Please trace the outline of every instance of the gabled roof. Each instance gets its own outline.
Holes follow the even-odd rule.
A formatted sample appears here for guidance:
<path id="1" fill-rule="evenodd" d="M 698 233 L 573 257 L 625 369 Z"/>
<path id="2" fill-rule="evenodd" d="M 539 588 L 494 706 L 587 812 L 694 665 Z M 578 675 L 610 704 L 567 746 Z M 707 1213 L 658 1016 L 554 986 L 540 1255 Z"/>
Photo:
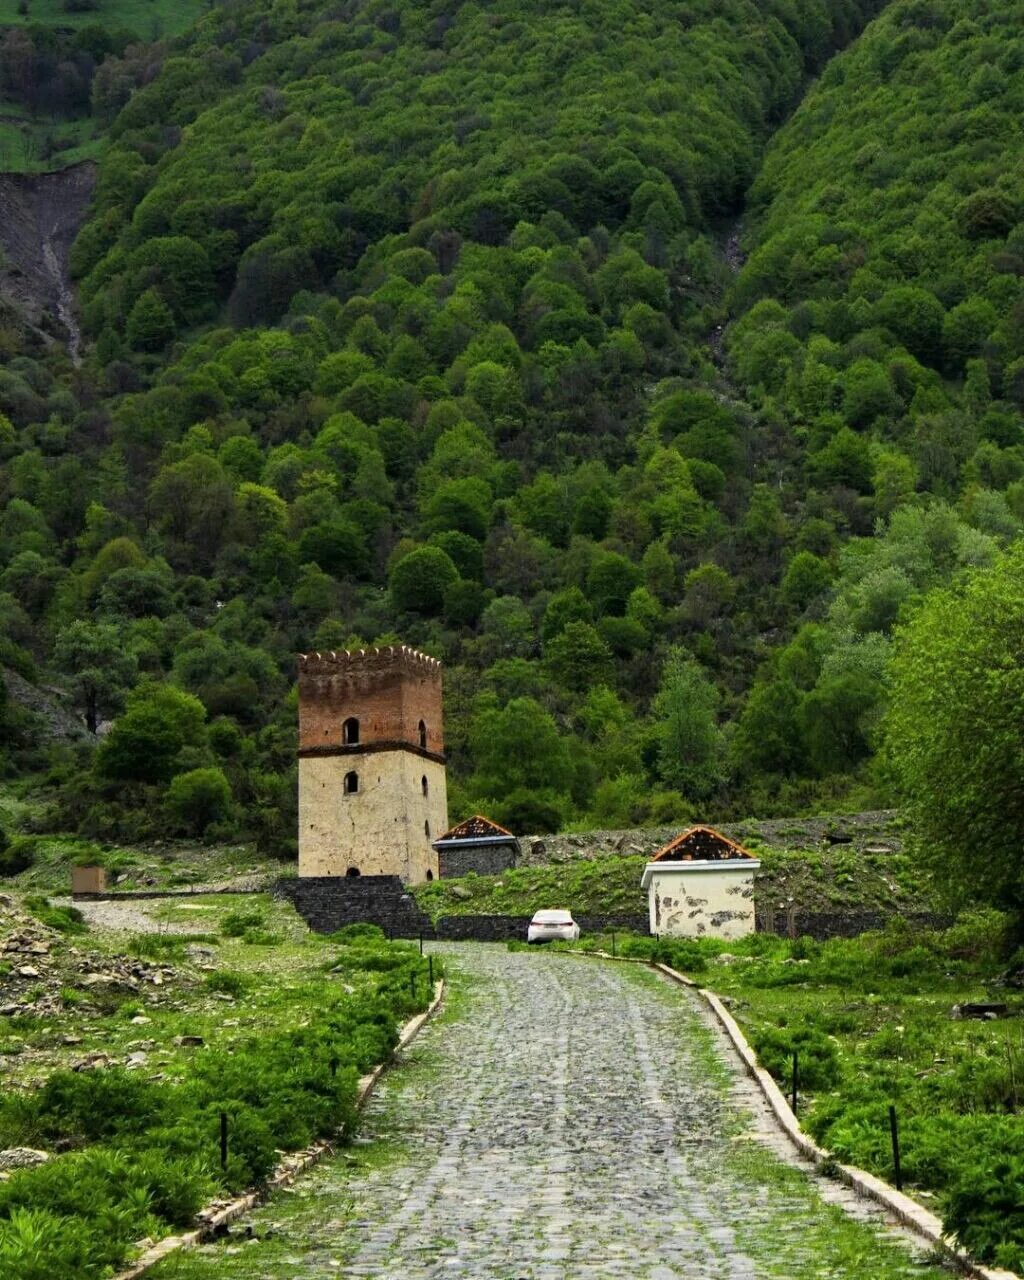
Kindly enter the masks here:
<path id="1" fill-rule="evenodd" d="M 505 838 L 514 840 L 515 836 L 511 832 L 487 818 L 480 815 L 474 815 L 445 832 L 435 843 L 443 841 L 458 840 L 474 841 L 482 839 Z"/>
<path id="2" fill-rule="evenodd" d="M 650 861 L 722 861 L 740 859 L 756 860 L 755 855 L 711 827 L 705 826 L 694 826 L 683 832 L 653 854 Z"/>

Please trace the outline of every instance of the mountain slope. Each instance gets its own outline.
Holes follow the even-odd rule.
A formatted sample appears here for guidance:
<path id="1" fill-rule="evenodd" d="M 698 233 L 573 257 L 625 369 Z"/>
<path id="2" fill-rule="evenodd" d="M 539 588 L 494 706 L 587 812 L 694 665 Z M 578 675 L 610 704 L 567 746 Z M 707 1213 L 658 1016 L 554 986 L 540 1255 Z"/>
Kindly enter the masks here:
<path id="1" fill-rule="evenodd" d="M 100 834 L 162 825 L 258 830 L 280 846 L 290 834 L 293 651 L 403 639 L 445 659 L 455 812 L 471 803 L 530 830 L 586 816 L 603 825 L 677 820 L 695 808 L 779 810 L 842 800 L 862 781 L 875 744 L 887 632 L 901 605 L 960 566 L 988 558 L 1019 528 L 1014 503 L 989 476 L 1018 477 L 1011 347 L 997 370 L 986 343 L 1015 313 L 1014 75 L 1016 5 L 1001 0 L 966 30 L 953 1 L 891 5 L 849 50 L 827 59 L 871 18 L 871 4 L 669 5 L 600 0 L 582 6 L 227 3 L 200 20 L 116 118 L 90 216 L 72 252 L 92 348 L 74 380 L 12 367 L 0 398 L 14 422 L 7 447 L 0 602 L 13 645 L 69 682 L 92 715 L 129 710 L 87 774 L 71 771 L 59 783 L 62 820 Z M 719 246 L 753 181 L 746 264 L 732 288 L 726 369 L 711 360 L 731 273 Z M 161 811 L 169 779 L 180 775 L 217 803 Z M 144 733 L 170 718 L 178 727 L 152 765 Z M 934 279 L 932 243 L 957 280 Z M 99 653 L 108 655 L 102 689 L 88 685 Z M 900 230 L 909 207 L 922 211 L 913 238 Z M 829 63 L 788 124 L 810 74 Z"/>

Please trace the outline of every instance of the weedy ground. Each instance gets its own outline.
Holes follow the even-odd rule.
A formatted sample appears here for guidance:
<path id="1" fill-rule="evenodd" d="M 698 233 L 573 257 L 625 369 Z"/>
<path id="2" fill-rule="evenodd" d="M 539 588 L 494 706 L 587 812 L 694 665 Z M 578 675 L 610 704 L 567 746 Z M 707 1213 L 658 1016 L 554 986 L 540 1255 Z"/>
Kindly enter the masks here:
<path id="1" fill-rule="evenodd" d="M 940 896 L 921 872 L 919 861 L 904 850 L 899 834 L 889 826 L 858 832 L 848 843 L 832 843 L 826 836 L 828 821 L 811 820 L 801 823 L 746 824 L 740 833 L 747 848 L 762 861 L 755 883 L 756 898 L 783 920 L 793 908 L 798 922 L 802 912 L 942 911 Z M 572 838 L 581 844 L 567 848 L 568 858 L 549 865 L 518 867 L 499 876 L 468 876 L 431 882 L 415 888 L 418 903 L 435 919 L 443 915 L 474 914 L 531 915 L 537 908 L 566 907 L 578 914 L 647 914 L 647 899 L 639 884 L 648 855 L 604 853 L 595 857 L 585 834 Z"/>
<path id="2" fill-rule="evenodd" d="M 91 1280 L 130 1257 L 137 1240 L 187 1226 L 209 1199 L 260 1182 L 284 1152 L 352 1125 L 357 1078 L 391 1053 L 400 1023 L 430 1000 L 426 963 L 411 944 L 388 943 L 374 926 L 353 926 L 328 940 L 308 934 L 289 908 L 268 898 L 208 895 L 186 903 L 155 904 L 148 932 L 85 932 L 73 913 L 30 898 L 19 904 L 7 896 L 0 914 L 0 995 L 14 1003 L 0 1039 L 0 1149 L 34 1148 L 50 1158 L 0 1177 L 0 1274 L 13 1280 L 35 1280 L 65 1274 Z M 220 1113 L 230 1117 L 227 1166 L 220 1161 Z"/>

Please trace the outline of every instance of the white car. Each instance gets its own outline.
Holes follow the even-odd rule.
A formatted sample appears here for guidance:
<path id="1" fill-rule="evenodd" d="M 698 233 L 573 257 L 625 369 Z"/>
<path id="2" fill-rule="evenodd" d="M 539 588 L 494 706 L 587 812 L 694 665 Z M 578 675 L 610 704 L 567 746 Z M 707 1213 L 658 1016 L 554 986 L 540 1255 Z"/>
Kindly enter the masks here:
<path id="1" fill-rule="evenodd" d="M 527 941 L 531 943 L 558 940 L 573 942 L 580 938 L 580 930 L 569 910 L 541 910 L 536 912 L 528 928 Z"/>

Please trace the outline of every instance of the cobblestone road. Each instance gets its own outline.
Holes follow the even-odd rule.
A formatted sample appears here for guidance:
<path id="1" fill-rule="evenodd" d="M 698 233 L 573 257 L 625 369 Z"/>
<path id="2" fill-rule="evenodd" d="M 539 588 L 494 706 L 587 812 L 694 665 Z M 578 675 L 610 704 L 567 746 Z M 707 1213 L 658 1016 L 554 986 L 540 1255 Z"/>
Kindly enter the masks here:
<path id="1" fill-rule="evenodd" d="M 941 1276 L 893 1228 L 837 1187 L 785 1164 L 757 1096 L 689 996 L 643 967 L 470 945 L 444 948 L 454 980 L 449 1010 L 427 1028 L 369 1104 L 360 1145 L 277 1197 L 246 1225 L 253 1239 L 233 1238 L 165 1263 L 155 1275 L 168 1279 L 318 1280 L 339 1276 L 418 1280 L 446 1277 L 486 1280 L 745 1280 L 762 1277 L 859 1280 Z"/>

